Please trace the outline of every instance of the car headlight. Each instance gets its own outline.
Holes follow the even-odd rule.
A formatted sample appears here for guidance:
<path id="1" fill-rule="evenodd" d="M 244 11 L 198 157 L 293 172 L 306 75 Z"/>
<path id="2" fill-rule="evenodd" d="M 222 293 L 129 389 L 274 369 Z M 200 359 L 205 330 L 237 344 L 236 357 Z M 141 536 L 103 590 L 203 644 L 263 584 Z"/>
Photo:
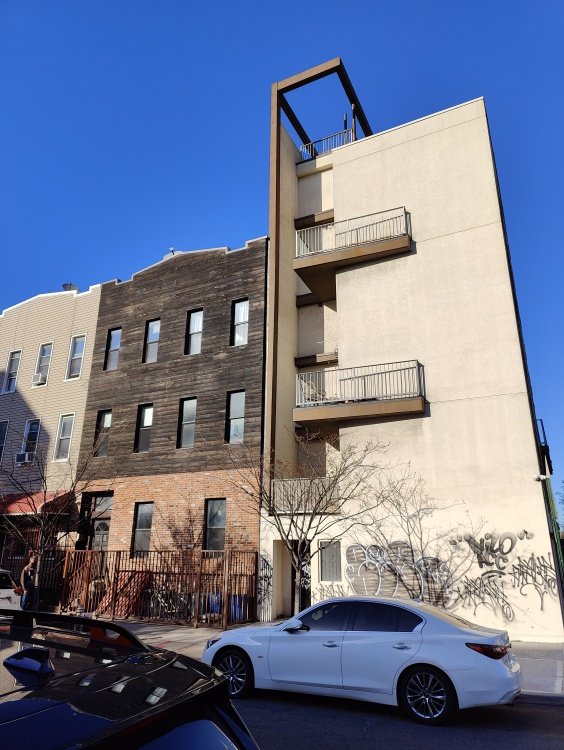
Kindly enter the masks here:
<path id="1" fill-rule="evenodd" d="M 221 636 L 215 636 L 207 641 L 206 643 L 205 650 L 207 650 L 221 639 Z"/>

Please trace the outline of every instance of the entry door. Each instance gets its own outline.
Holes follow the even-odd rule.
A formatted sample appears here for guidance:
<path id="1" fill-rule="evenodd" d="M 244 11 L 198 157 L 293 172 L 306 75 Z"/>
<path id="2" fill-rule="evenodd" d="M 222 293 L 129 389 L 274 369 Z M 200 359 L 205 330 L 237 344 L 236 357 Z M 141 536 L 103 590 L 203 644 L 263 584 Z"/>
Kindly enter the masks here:
<path id="1" fill-rule="evenodd" d="M 106 551 L 108 546 L 109 530 L 110 530 L 109 521 L 105 520 L 96 520 L 94 523 L 94 532 L 92 544 L 92 550 Z"/>

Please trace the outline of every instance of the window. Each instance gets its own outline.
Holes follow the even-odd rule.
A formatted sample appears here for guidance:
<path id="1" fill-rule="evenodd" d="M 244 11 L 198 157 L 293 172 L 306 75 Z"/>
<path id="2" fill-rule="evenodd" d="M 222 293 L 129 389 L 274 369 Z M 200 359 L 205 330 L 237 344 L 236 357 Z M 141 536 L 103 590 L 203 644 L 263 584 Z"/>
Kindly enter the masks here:
<path id="1" fill-rule="evenodd" d="M 7 437 L 9 421 L 5 420 L 0 422 L 0 463 L 2 458 Z"/>
<path id="2" fill-rule="evenodd" d="M 98 411 L 95 430 L 94 451 L 94 457 L 107 457 L 109 441 L 109 433 L 112 422 L 112 410 L 103 410 Z"/>
<path id="3" fill-rule="evenodd" d="M 66 378 L 68 379 L 72 379 L 80 377 L 84 353 L 85 341 L 85 336 L 81 335 L 72 338 L 69 354 L 69 359 Z"/>
<path id="4" fill-rule="evenodd" d="M 194 446 L 197 398 L 188 398 L 180 401 L 180 407 L 178 433 L 177 440 L 177 448 L 189 448 Z"/>
<path id="5" fill-rule="evenodd" d="M 152 522 L 153 506 L 153 502 L 140 502 L 135 504 L 134 525 L 132 539 L 132 556 L 142 555 L 150 549 L 150 542 Z"/>
<path id="6" fill-rule="evenodd" d="M 208 550 L 223 550 L 225 543 L 226 499 L 207 499 L 205 507 L 206 516 L 205 521 L 205 529 L 204 548 Z"/>
<path id="7" fill-rule="evenodd" d="M 321 605 L 301 618 L 302 624 L 307 627 L 312 631 L 340 631 L 344 630 L 347 624 L 350 607 L 350 603 L 329 603 L 324 605 Z"/>
<path id="8" fill-rule="evenodd" d="M 186 336 L 185 341 L 185 354 L 199 354 L 201 350 L 203 323 L 203 310 L 201 308 L 187 312 Z"/>
<path id="9" fill-rule="evenodd" d="M 121 340 L 122 328 L 115 328 L 108 331 L 104 364 L 104 371 L 112 371 L 118 369 Z"/>
<path id="10" fill-rule="evenodd" d="M 231 324 L 230 341 L 230 346 L 242 346 L 247 344 L 248 338 L 248 326 L 249 302 L 246 297 L 245 299 L 237 300 L 232 302 Z"/>
<path id="11" fill-rule="evenodd" d="M 323 581 L 341 581 L 341 546 L 339 541 L 320 541 L 319 545 L 320 557 L 320 579 Z"/>
<path id="12" fill-rule="evenodd" d="M 27 420 L 24 433 L 24 439 L 22 445 L 22 452 L 30 453 L 34 454 L 37 448 L 40 429 L 40 419 L 34 419 L 32 420 Z"/>
<path id="13" fill-rule="evenodd" d="M 356 608 L 356 614 L 353 625 L 352 630 L 356 631 L 373 632 L 412 632 L 415 628 L 423 620 L 417 615 L 400 607 L 390 605 L 375 603 L 359 603 Z"/>
<path id="14" fill-rule="evenodd" d="M 45 385 L 47 382 L 52 351 L 52 343 L 41 344 L 39 349 L 37 362 L 35 372 L 31 383 L 35 386 Z"/>
<path id="15" fill-rule="evenodd" d="M 16 385 L 17 377 L 21 355 L 21 351 L 12 351 L 9 355 L 4 382 L 3 393 L 13 393 L 16 389 Z"/>
<path id="16" fill-rule="evenodd" d="M 158 350 L 160 334 L 160 319 L 149 321 L 147 321 L 146 326 L 144 347 L 143 354 L 143 363 L 153 363 L 157 361 Z"/>
<path id="17" fill-rule="evenodd" d="M 67 460 L 69 457 L 71 440 L 74 418 L 74 414 L 68 415 L 61 415 L 60 419 L 55 451 L 54 460 Z"/>
<path id="18" fill-rule="evenodd" d="M 153 421 L 153 404 L 146 404 L 138 406 L 138 412 L 134 451 L 137 452 L 148 452 L 150 447 L 150 438 Z"/>
<path id="19" fill-rule="evenodd" d="M 226 426 L 225 435 L 225 442 L 233 444 L 242 443 L 244 438 L 244 423 L 245 401 L 245 391 L 236 391 L 228 393 L 227 404 Z"/>

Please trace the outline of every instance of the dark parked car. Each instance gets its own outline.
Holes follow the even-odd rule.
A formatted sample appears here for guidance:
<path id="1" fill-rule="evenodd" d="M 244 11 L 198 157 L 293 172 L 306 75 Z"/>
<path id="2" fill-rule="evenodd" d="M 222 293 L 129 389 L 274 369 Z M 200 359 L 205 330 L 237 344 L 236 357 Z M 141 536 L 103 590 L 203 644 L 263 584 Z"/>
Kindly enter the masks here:
<path id="1" fill-rule="evenodd" d="M 248 730 L 229 700 L 228 679 L 214 668 L 183 655 L 147 646 L 125 628 L 112 622 L 34 612 L 0 609 L 0 747 L 28 750 L 59 750 L 63 748 L 174 749 L 179 747 L 206 750 L 258 750 Z"/>

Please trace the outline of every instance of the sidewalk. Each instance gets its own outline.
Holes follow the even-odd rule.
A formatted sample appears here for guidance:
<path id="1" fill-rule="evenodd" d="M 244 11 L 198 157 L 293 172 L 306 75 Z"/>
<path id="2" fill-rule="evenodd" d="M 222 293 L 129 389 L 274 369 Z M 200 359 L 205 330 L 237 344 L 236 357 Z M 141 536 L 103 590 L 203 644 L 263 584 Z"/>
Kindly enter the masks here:
<path id="1" fill-rule="evenodd" d="M 549 644 L 514 641 L 512 645 L 513 651 L 521 666 L 523 677 L 523 692 L 519 700 L 531 702 L 556 702 L 564 704 L 564 643 Z M 126 626 L 148 644 L 176 651 L 200 659 L 207 640 L 221 632 L 219 629 L 206 627 L 196 628 L 184 625 L 135 622 L 125 622 Z"/>

